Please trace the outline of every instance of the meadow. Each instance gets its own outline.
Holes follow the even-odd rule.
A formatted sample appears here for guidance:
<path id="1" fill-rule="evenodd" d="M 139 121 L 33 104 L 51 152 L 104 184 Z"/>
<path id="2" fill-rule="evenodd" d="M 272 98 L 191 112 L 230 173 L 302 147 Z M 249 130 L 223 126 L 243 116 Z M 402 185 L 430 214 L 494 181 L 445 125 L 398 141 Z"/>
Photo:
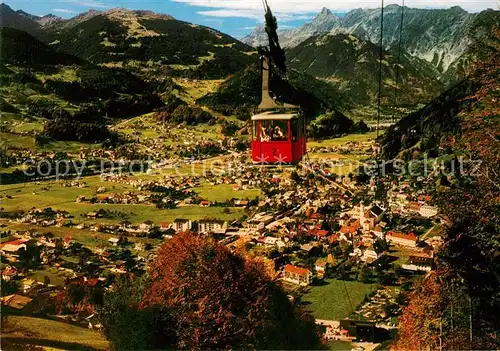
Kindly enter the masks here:
<path id="1" fill-rule="evenodd" d="M 11 316 L 13 315 L 2 318 L 2 349 L 27 349 L 74 350 L 105 350 L 109 348 L 109 344 L 106 340 L 103 335 L 96 331 L 62 322 L 46 319 L 36 318 L 24 316 Z"/>
<path id="2" fill-rule="evenodd" d="M 377 131 L 372 131 L 367 133 L 361 134 L 351 134 L 338 138 L 315 141 L 308 142 L 308 147 L 312 148 L 313 147 L 325 147 L 338 146 L 343 145 L 349 142 L 366 142 L 375 139 L 377 135 Z M 381 135 L 384 132 L 380 132 Z"/>
<path id="3" fill-rule="evenodd" d="M 349 317 L 362 302 L 365 296 L 369 294 L 376 289 L 376 285 L 362 283 L 355 281 L 342 281 L 334 279 L 325 279 L 324 285 L 316 285 L 308 287 L 301 299 L 302 304 L 309 310 L 316 319 L 333 320 L 338 320 Z"/>

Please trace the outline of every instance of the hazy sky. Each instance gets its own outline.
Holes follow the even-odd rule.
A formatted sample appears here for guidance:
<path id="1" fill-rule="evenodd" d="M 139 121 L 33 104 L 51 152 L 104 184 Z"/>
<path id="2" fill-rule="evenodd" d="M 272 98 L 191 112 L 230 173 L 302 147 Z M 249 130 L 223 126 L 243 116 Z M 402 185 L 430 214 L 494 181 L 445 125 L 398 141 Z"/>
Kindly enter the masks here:
<path id="1" fill-rule="evenodd" d="M 150 10 L 161 13 L 167 13 L 178 19 L 212 27 L 237 37 L 241 37 L 252 30 L 256 25 L 263 21 L 263 9 L 262 0 L 155 0 L 151 1 L 143 0 L 37 0 L 0 0 L 16 10 L 21 9 L 31 14 L 42 15 L 50 13 L 66 18 L 72 17 L 79 13 L 84 12 L 90 9 L 105 10 L 115 7 L 122 7 L 133 9 Z M 281 28 L 294 27 L 309 21 L 325 6 L 336 13 L 346 12 L 354 8 L 378 8 L 382 2 L 374 0 L 344 0 L 340 1 L 324 0 L 268 0 L 270 6 L 277 17 Z M 426 8 L 447 8 L 458 5 L 470 12 L 477 12 L 489 8 L 498 9 L 498 0 L 406 0 L 405 5 L 409 7 Z M 399 1 L 385 0 L 385 4 L 402 3 Z"/>

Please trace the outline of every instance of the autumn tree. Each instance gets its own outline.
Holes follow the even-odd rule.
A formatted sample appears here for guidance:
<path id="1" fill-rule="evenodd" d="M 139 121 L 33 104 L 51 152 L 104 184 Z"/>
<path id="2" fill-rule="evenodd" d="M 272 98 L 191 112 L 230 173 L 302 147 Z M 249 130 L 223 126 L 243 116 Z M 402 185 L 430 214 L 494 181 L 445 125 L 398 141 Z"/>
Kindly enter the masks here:
<path id="1" fill-rule="evenodd" d="M 229 249 L 212 239 L 203 238 L 191 233 L 183 233 L 166 243 L 158 252 L 158 256 L 151 268 L 151 282 L 139 307 L 143 309 L 172 311 L 175 320 L 177 340 L 174 348 L 189 349 L 298 349 L 302 348 L 309 349 L 318 347 L 318 338 L 312 317 L 295 308 L 291 304 L 282 290 L 267 276 L 263 262 L 232 253 Z"/>
<path id="2" fill-rule="evenodd" d="M 439 346 L 439 331 L 442 325 L 441 314 L 439 313 L 442 301 L 439 292 L 439 284 L 437 274 L 433 273 L 422 281 L 411 295 L 409 305 L 404 308 L 402 316 L 400 318 L 400 327 L 396 344 L 397 348 L 401 350 L 427 349 L 437 349 Z"/>

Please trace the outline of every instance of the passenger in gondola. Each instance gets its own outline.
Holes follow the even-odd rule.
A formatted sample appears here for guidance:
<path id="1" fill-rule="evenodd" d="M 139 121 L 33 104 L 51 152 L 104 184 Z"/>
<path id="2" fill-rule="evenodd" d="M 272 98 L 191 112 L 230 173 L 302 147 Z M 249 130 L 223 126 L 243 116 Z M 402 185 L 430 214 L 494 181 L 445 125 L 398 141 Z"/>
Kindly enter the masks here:
<path id="1" fill-rule="evenodd" d="M 260 135 L 261 135 L 260 137 L 262 141 L 268 141 L 269 139 L 269 137 L 267 133 L 265 128 L 261 125 L 260 126 Z"/>
<path id="2" fill-rule="evenodd" d="M 272 125 L 269 125 L 267 129 L 266 133 L 268 137 L 268 141 L 274 140 L 274 131 Z"/>
<path id="3" fill-rule="evenodd" d="M 276 140 L 285 140 L 285 136 L 280 127 L 278 126 L 277 125 L 274 129 L 273 133 L 275 141 Z"/>

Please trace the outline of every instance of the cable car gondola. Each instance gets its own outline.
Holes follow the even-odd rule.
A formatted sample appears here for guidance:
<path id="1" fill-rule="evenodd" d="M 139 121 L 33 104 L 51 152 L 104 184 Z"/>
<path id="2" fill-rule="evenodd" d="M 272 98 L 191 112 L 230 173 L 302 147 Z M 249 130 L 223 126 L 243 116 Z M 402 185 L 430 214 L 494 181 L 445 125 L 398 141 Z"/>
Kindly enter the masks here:
<path id="1" fill-rule="evenodd" d="M 307 152 L 305 120 L 299 112 L 297 106 L 277 103 L 271 96 L 269 89 L 271 72 L 273 62 L 281 75 L 286 79 L 286 59 L 284 53 L 279 44 L 277 32 L 277 22 L 265 0 L 264 4 L 266 23 L 266 30 L 269 40 L 269 47 L 259 48 L 261 63 L 262 89 L 262 100 L 259 106 L 260 112 L 252 117 L 252 161 L 257 164 L 298 164 Z"/>
<path id="2" fill-rule="evenodd" d="M 252 151 L 252 159 L 254 163 L 281 164 L 295 164 L 301 161 L 302 157 L 306 152 L 306 139 L 304 118 L 296 113 L 286 113 L 278 111 L 266 111 L 252 117 L 253 130 Z"/>

